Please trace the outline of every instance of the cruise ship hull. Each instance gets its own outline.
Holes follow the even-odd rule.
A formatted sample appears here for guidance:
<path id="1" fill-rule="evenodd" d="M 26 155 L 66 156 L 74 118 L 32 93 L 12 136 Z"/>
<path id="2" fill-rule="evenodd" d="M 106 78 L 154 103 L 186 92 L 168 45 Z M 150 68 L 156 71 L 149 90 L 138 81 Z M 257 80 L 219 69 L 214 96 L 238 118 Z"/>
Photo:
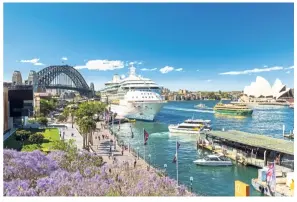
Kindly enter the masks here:
<path id="1" fill-rule="evenodd" d="M 140 103 L 134 102 L 130 103 L 115 105 L 117 104 L 111 104 L 111 111 L 115 113 L 119 116 L 131 119 L 143 120 L 148 121 L 152 121 L 154 120 L 156 115 L 160 112 L 161 108 L 164 106 L 165 102 L 142 102 Z"/>

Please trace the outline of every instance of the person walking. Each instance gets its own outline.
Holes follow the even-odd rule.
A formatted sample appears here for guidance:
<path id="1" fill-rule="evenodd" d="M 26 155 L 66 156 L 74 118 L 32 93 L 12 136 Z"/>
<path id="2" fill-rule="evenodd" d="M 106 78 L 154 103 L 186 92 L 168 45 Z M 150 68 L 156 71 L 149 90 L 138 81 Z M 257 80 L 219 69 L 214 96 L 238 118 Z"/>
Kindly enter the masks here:
<path id="1" fill-rule="evenodd" d="M 123 149 L 121 152 L 123 157 L 124 151 Z"/>
<path id="2" fill-rule="evenodd" d="M 135 158 L 134 164 L 134 168 L 136 168 L 136 160 Z"/>

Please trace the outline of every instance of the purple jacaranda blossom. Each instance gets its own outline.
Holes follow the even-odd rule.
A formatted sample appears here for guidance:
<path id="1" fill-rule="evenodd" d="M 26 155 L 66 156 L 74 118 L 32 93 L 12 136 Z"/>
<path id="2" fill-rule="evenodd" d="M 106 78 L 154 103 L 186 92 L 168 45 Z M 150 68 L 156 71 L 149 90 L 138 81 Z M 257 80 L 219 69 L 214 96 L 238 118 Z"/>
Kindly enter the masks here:
<path id="1" fill-rule="evenodd" d="M 102 165 L 102 158 L 87 152 L 83 152 L 76 154 L 70 154 L 60 151 L 53 151 L 47 155 L 38 151 L 30 152 L 19 152 L 11 150 L 4 150 L 4 196 L 116 196 L 189 196 L 193 195 L 186 190 L 186 187 L 181 186 L 177 189 L 175 180 L 161 176 L 153 171 L 147 171 L 146 169 L 138 168 L 134 169 L 132 164 L 129 169 L 122 169 L 125 165 L 120 163 L 109 165 Z"/>

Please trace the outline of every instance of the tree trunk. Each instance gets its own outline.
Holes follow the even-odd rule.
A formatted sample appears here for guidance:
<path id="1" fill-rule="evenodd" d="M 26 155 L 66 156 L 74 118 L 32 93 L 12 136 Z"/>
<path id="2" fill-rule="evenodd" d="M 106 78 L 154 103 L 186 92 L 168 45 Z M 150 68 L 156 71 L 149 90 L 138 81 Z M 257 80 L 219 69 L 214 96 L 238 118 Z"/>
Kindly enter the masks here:
<path id="1" fill-rule="evenodd" d="M 84 139 L 85 139 L 83 134 L 83 149 L 85 147 L 84 143 Z"/>

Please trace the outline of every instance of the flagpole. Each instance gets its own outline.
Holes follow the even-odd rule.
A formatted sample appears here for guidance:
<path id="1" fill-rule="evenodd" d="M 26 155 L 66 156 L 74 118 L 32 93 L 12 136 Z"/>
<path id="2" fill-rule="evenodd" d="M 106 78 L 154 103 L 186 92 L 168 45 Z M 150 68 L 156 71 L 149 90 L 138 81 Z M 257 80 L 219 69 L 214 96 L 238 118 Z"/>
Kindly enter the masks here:
<path id="1" fill-rule="evenodd" d="M 144 143 L 144 162 L 145 160 L 145 155 L 146 151 L 145 140 L 144 129 L 143 127 L 143 131 Z"/>
<path id="2" fill-rule="evenodd" d="M 177 174 L 176 172 L 177 178 L 177 188 L 178 186 L 178 150 L 177 146 L 178 148 L 177 138 L 176 136 L 176 168 Z"/>

